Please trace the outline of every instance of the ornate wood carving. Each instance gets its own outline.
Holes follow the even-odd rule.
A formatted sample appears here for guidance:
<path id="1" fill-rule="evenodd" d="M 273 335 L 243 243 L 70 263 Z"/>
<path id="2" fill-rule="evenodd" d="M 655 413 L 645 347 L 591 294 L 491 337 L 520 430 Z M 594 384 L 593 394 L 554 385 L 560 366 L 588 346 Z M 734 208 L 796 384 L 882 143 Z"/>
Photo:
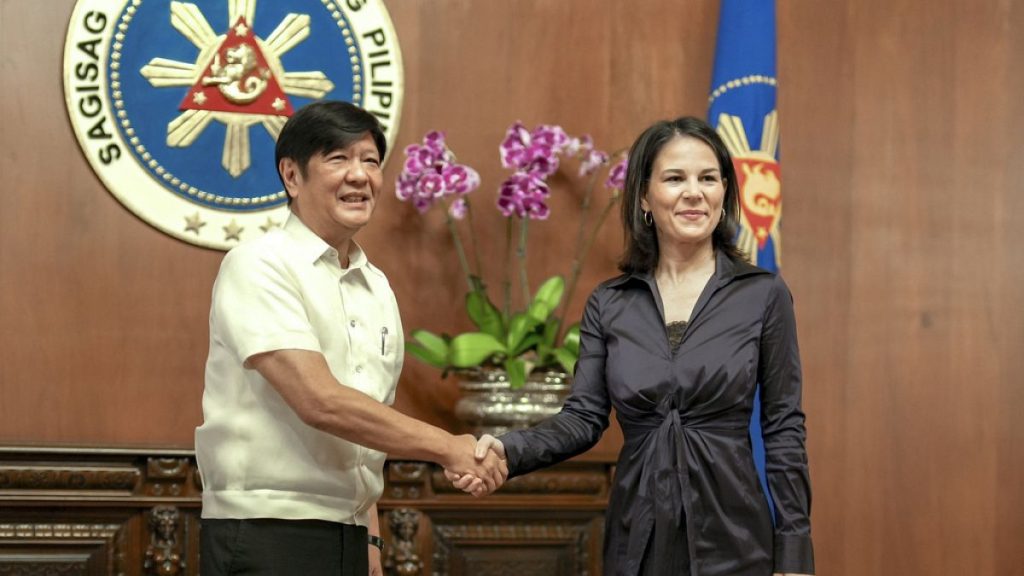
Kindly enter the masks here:
<path id="1" fill-rule="evenodd" d="M 435 545 L 433 571 L 435 575 L 453 573 L 498 575 L 507 574 L 519 576 L 526 574 L 573 574 L 579 576 L 590 574 L 588 552 L 591 529 L 590 521 L 544 521 L 518 520 L 434 519 L 433 531 Z M 453 570 L 453 564 L 459 565 L 457 570 Z"/>
<path id="2" fill-rule="evenodd" d="M 147 481 L 147 492 L 155 496 L 161 496 L 165 495 L 178 496 L 182 495 L 185 490 L 189 473 L 193 467 L 188 458 L 148 458 L 146 463 Z"/>
<path id="3" fill-rule="evenodd" d="M 430 476 L 430 470 L 427 464 L 415 462 L 390 462 L 387 468 L 387 483 L 388 489 L 387 494 L 390 498 L 399 499 L 418 499 L 424 496 L 426 481 Z"/>
<path id="4" fill-rule="evenodd" d="M 145 552 L 144 568 L 147 574 L 165 576 L 172 576 L 182 573 L 185 567 L 185 562 L 178 544 L 178 535 L 179 521 L 181 516 L 179 510 L 173 506 L 156 506 L 150 513 L 149 517 L 150 543 Z"/>
<path id="5" fill-rule="evenodd" d="M 28 557 L 23 562 L 10 560 L 0 561 L 0 576 L 77 576 L 87 573 L 88 563 L 77 558 L 61 561 L 48 560 L 42 561 L 34 561 L 34 558 Z"/>
<path id="6" fill-rule="evenodd" d="M 387 512 L 388 523 L 392 540 L 388 547 L 383 566 L 387 574 L 395 576 L 421 576 L 423 569 L 423 563 L 417 551 L 416 537 L 421 519 L 421 513 L 413 509 L 401 508 Z"/>
<path id="7" fill-rule="evenodd" d="M 201 482 L 192 452 L 183 450 L 149 451 L 118 449 L 25 448 L 0 446 L 0 575 L 68 574 L 197 576 Z M 387 574 L 402 576 L 443 575 L 579 575 L 600 573 L 601 516 L 607 501 L 610 464 L 580 461 L 515 479 L 489 498 L 476 499 L 453 490 L 438 467 L 427 463 L 392 461 L 386 467 L 384 498 L 377 505 L 388 540 L 383 563 Z"/>
<path id="8" fill-rule="evenodd" d="M 0 465 L 0 490 L 112 490 L 133 491 L 142 476 L 136 468 L 119 467 L 40 466 L 27 465 Z"/>
<path id="9" fill-rule="evenodd" d="M 124 554 L 124 528 L 122 524 L 102 523 L 24 523 L 0 523 L 0 576 L 31 574 L 93 574 L 97 568 L 102 568 L 105 573 L 122 576 L 124 571 L 117 559 Z M 107 558 L 114 558 L 113 565 L 108 565 Z"/>
<path id="10" fill-rule="evenodd" d="M 0 524 L 0 538 L 5 539 L 60 540 L 85 539 L 93 540 L 98 539 L 111 540 L 120 528 L 118 524 L 41 524 L 18 523 L 20 524 Z"/>

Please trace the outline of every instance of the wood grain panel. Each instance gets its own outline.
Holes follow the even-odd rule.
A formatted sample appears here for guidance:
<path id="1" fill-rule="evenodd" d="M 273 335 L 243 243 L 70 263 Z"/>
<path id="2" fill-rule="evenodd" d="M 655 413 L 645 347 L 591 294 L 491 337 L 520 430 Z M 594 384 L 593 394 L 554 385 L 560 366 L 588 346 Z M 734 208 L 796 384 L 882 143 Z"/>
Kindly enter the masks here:
<path id="1" fill-rule="evenodd" d="M 1020 409 L 1020 360 L 1003 343 L 1022 344 L 1021 256 L 1002 231 L 1020 226 L 1020 114 L 1010 69 L 1024 54 L 1011 31 L 1021 27 L 1020 9 L 1009 4 L 905 2 L 861 2 L 826 11 L 811 3 L 780 4 L 780 71 L 786 208 L 784 269 L 796 295 L 806 368 L 806 396 L 815 494 L 815 532 L 820 574 L 1020 573 L 1020 553 L 1021 518 L 1019 486 L 1024 475 L 1020 456 L 1006 452 L 1023 432 L 1008 412 Z"/>

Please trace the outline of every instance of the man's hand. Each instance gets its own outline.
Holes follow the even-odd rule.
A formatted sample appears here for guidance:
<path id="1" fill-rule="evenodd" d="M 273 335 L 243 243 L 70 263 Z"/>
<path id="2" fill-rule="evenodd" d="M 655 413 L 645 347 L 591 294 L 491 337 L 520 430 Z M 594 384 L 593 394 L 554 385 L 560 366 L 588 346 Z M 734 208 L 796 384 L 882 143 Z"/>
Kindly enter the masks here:
<path id="1" fill-rule="evenodd" d="M 447 457 L 443 464 L 447 478 L 455 483 L 458 488 L 477 496 L 488 494 L 499 488 L 504 482 L 508 475 L 507 463 L 495 453 L 490 451 L 482 457 L 476 457 L 478 443 L 472 435 L 457 436 L 448 451 Z"/>
<path id="2" fill-rule="evenodd" d="M 369 563 L 369 576 L 384 576 L 382 565 L 382 551 L 373 545 L 368 545 Z"/>
<path id="3" fill-rule="evenodd" d="M 474 456 L 477 461 L 486 461 L 490 458 L 498 458 L 504 468 L 504 475 L 502 483 L 507 477 L 507 465 L 504 447 L 500 440 L 489 434 L 485 434 L 477 441 L 474 451 Z M 472 475 L 461 475 L 446 469 L 445 474 L 447 479 L 457 488 L 478 497 L 492 493 L 500 484 L 495 489 L 489 489 L 483 481 Z"/>

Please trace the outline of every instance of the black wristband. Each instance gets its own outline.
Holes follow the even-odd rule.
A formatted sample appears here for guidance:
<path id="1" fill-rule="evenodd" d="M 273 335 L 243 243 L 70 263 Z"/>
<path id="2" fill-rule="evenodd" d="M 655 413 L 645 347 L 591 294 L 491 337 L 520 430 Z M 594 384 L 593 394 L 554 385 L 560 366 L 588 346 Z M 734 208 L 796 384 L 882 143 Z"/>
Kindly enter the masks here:
<path id="1" fill-rule="evenodd" d="M 373 535 L 368 535 L 368 544 L 377 547 L 382 553 L 384 546 L 384 541 L 381 537 Z"/>

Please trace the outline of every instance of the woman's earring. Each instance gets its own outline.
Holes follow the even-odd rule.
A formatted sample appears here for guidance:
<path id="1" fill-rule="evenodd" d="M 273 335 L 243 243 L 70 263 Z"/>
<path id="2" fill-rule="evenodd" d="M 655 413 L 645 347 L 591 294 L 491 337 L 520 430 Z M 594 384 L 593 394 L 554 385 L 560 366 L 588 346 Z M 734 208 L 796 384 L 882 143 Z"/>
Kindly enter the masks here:
<path id="1" fill-rule="evenodd" d="M 727 220 L 727 212 L 725 208 L 724 207 L 722 211 L 722 215 L 721 219 L 723 220 Z"/>
<path id="2" fill-rule="evenodd" d="M 649 211 L 643 211 L 643 219 L 646 225 L 649 227 L 653 226 L 653 220 L 652 213 Z"/>

